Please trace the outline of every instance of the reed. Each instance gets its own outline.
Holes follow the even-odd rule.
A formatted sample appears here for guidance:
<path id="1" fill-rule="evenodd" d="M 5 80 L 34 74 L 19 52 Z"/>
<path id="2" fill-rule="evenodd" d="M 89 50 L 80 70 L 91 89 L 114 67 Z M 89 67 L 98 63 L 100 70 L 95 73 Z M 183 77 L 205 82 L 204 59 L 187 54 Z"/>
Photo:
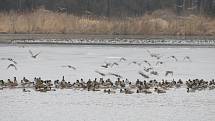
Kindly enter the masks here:
<path id="1" fill-rule="evenodd" d="M 111 35 L 115 34 L 144 35 L 185 35 L 189 36 L 194 35 L 207 35 L 207 36 L 215 34 L 215 19 L 209 17 L 192 15 L 186 16 L 177 16 L 173 13 L 169 12 L 164 13 L 163 11 L 156 11 L 152 13 L 148 14 L 147 13 L 141 17 L 136 17 L 114 18 L 101 17 L 89 16 L 75 16 L 70 14 L 53 12 L 43 9 L 39 9 L 33 12 L 23 13 L 18 13 L 12 11 L 8 13 L 0 13 L 0 33 L 59 33 L 82 34 L 94 34 Z"/>

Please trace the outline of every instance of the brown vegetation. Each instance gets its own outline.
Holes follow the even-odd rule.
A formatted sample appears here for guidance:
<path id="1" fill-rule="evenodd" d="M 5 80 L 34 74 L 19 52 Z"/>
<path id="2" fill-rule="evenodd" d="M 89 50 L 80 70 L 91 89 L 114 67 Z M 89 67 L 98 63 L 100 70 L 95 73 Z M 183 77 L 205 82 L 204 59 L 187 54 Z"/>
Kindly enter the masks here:
<path id="1" fill-rule="evenodd" d="M 145 16 L 139 17 L 133 17 L 119 18 L 121 19 L 102 17 L 85 16 L 79 17 L 81 16 L 75 16 L 70 14 L 53 12 L 42 9 L 37 9 L 39 10 L 33 12 L 27 13 L 18 13 L 14 12 L 4 13 L 0 13 L 0 33 L 60 33 L 83 34 L 101 34 L 105 35 L 120 34 L 124 34 L 137 35 L 135 34 L 144 35 L 189 35 L 215 35 L 215 19 L 208 17 L 198 16 L 194 15 L 184 16 L 186 17 L 177 16 L 173 13 L 166 10 L 158 11 L 148 14 L 143 15 Z"/>

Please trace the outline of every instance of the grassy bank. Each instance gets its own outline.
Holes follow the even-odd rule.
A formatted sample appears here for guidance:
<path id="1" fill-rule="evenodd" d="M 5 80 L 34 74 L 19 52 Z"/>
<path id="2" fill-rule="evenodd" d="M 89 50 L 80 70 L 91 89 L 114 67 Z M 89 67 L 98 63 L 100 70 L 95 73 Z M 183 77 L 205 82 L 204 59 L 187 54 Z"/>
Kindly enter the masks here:
<path id="1" fill-rule="evenodd" d="M 206 17 L 191 15 L 183 17 L 180 17 L 169 11 L 156 11 L 150 14 L 146 14 L 142 17 L 128 18 L 122 18 L 118 19 L 114 18 L 96 17 L 92 16 L 81 16 L 83 17 L 71 15 L 64 13 L 57 13 L 49 11 L 43 9 L 39 9 L 29 13 L 18 13 L 14 12 L 6 13 L 0 13 L 0 33 L 45 33 L 43 34 L 50 33 L 60 33 L 83 34 L 96 34 L 109 35 L 126 34 L 137 35 L 135 34 L 144 35 L 184 35 L 191 36 L 200 35 L 209 36 L 215 34 L 215 19 Z"/>

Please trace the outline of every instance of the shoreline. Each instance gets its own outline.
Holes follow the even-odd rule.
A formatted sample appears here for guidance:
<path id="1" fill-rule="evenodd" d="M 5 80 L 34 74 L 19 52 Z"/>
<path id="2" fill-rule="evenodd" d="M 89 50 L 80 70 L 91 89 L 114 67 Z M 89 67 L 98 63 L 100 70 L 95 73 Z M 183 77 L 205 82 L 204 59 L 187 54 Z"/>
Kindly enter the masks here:
<path id="1" fill-rule="evenodd" d="M 161 46 L 206 46 L 215 47 L 215 36 L 157 36 L 137 35 L 93 35 L 63 34 L 0 34 L 0 44 L 60 44 L 81 45 L 130 45 Z"/>

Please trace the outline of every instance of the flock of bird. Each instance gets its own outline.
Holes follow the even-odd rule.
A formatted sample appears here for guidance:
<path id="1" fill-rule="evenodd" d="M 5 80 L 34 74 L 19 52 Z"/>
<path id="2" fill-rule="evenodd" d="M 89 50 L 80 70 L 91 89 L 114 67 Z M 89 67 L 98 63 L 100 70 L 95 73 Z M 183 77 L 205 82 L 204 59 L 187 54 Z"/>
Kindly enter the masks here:
<path id="1" fill-rule="evenodd" d="M 119 58 L 119 60 L 114 62 L 106 62 L 102 65 L 99 67 L 106 69 L 116 67 L 120 65 L 122 63 L 127 61 L 128 63 L 128 67 L 129 65 L 133 65 L 142 66 L 143 64 L 143 69 L 136 72 L 140 75 L 144 78 L 149 79 L 150 77 L 150 75 L 157 76 L 159 76 L 159 72 L 155 70 L 156 69 L 152 66 L 157 66 L 162 65 L 167 62 L 161 59 L 164 59 L 162 58 L 168 59 L 172 59 L 177 62 L 178 60 L 176 56 L 169 56 L 165 57 L 160 55 L 160 54 L 150 52 L 148 49 L 147 52 L 151 58 L 152 58 L 156 59 L 156 63 L 154 64 L 148 60 L 136 61 L 129 61 L 127 58 L 123 57 Z M 119 74 L 111 72 L 106 73 L 102 72 L 97 69 L 97 70 L 93 71 L 103 77 L 108 76 L 113 76 L 117 78 L 123 78 L 123 76 Z M 18 70 L 17 65 L 16 67 L 17 63 L 13 58 L 1 58 L 1 60 L 6 60 L 10 62 L 10 63 L 7 67 L 7 69 L 13 68 L 16 70 Z M 30 56 L 34 59 L 35 59 L 39 56 L 41 52 L 35 54 L 30 50 L 29 49 Z M 67 69 L 77 70 L 77 67 L 67 64 L 69 65 L 63 65 L 60 67 L 69 68 Z M 165 76 L 172 75 L 173 77 L 173 71 L 171 70 L 166 70 L 165 72 Z M 184 61 L 188 61 L 191 62 L 191 60 L 189 56 L 185 56 L 183 59 Z"/>
<path id="2" fill-rule="evenodd" d="M 80 80 L 76 80 L 76 82 L 72 83 L 70 81 L 66 81 L 63 76 L 62 80 L 55 80 L 54 82 L 51 80 L 42 80 L 39 76 L 39 78 L 34 77 L 34 81 L 31 81 L 24 77 L 19 84 L 15 76 L 13 80 L 10 79 L 6 80 L 8 81 L 0 80 L 0 90 L 2 90 L 5 88 L 9 88 L 11 89 L 16 88 L 20 88 L 25 92 L 30 92 L 32 91 L 28 89 L 30 89 L 41 92 L 55 91 L 58 89 L 71 89 L 83 91 L 102 91 L 109 94 L 117 93 L 117 92 L 126 94 L 141 93 L 150 94 L 154 92 L 155 93 L 165 93 L 169 90 L 178 88 L 182 87 L 186 88 L 188 93 L 191 92 L 206 90 L 211 90 L 215 89 L 215 82 L 214 80 L 208 81 L 203 80 L 203 79 L 199 80 L 199 79 L 192 80 L 188 79 L 185 83 L 180 79 L 177 81 L 174 80 L 170 81 L 165 80 L 159 81 L 155 80 L 145 81 L 147 80 L 142 81 L 138 79 L 134 82 L 130 81 L 127 79 L 123 80 L 119 78 L 115 80 L 116 81 L 108 79 L 106 80 L 102 78 L 98 79 L 96 78 L 93 80 L 89 79 L 88 81 L 85 81 L 81 78 Z"/>
<path id="3" fill-rule="evenodd" d="M 123 79 L 124 77 L 119 74 L 111 72 L 106 73 L 96 70 L 94 72 L 103 77 L 98 80 L 96 77 L 94 80 L 89 79 L 88 81 L 84 81 L 83 79 L 77 80 L 73 83 L 64 80 L 64 75 L 61 81 L 59 80 L 55 80 L 54 83 L 50 80 L 43 80 L 40 78 L 34 78 L 34 82 L 29 80 L 24 77 L 19 84 L 15 76 L 13 81 L 9 79 L 7 81 L 3 80 L 0 80 L 0 89 L 9 88 L 22 88 L 24 92 L 31 92 L 26 88 L 31 88 L 37 91 L 43 92 L 52 91 L 56 91 L 56 89 L 75 89 L 91 91 L 102 91 L 109 94 L 118 92 L 117 90 L 121 93 L 129 94 L 136 93 L 142 93 L 149 94 L 153 92 L 160 93 L 166 93 L 166 91 L 172 88 L 176 88 L 183 87 L 187 88 L 187 92 L 193 92 L 197 90 L 209 89 L 210 90 L 215 89 L 215 84 L 214 80 L 210 81 L 201 80 L 197 79 L 193 80 L 183 81 L 180 78 L 178 81 L 172 80 L 173 81 L 161 80 L 163 81 L 152 80 L 150 76 L 159 76 L 159 72 L 155 70 L 155 66 L 163 65 L 168 62 L 163 59 L 171 59 L 176 62 L 180 60 L 175 56 L 168 56 L 166 57 L 159 54 L 153 53 L 147 50 L 148 55 L 155 60 L 155 63 L 150 62 L 150 60 L 130 61 L 126 58 L 122 57 L 118 60 L 114 62 L 106 62 L 99 67 L 109 72 L 109 68 L 119 67 L 123 63 L 127 62 L 128 66 L 132 65 L 136 65 L 142 67 L 142 70 L 137 71 L 137 74 L 141 75 L 145 79 L 141 82 L 139 78 L 135 81 L 129 81 L 126 77 L 124 81 Z M 17 71 L 17 62 L 12 58 L 1 58 L 1 60 L 9 61 L 11 63 L 7 67 L 7 69 L 13 68 Z M 78 69 L 74 66 L 67 64 L 69 65 L 63 65 L 60 67 L 72 69 L 74 71 Z M 29 49 L 30 56 L 35 59 L 39 56 L 41 52 L 35 54 Z M 169 75 L 173 76 L 173 70 L 165 70 L 165 76 L 169 76 Z M 185 56 L 182 61 L 187 61 L 192 62 L 190 56 Z M 107 76 L 114 76 L 116 80 L 111 80 L 109 77 L 107 80 L 103 79 Z"/>
<path id="4" fill-rule="evenodd" d="M 19 64 L 12 58 L 1 58 L 1 60 L 6 60 L 10 62 L 10 63 L 7 67 L 7 69 L 11 68 L 15 68 L 13 69 L 18 70 L 17 66 L 15 65 Z M 36 59 L 37 57 L 40 53 L 40 52 L 36 54 L 33 54 L 33 53 L 30 49 L 29 52 L 32 58 Z"/>
<path id="5" fill-rule="evenodd" d="M 150 56 L 150 57 L 155 59 L 155 63 L 151 62 L 148 60 L 134 61 L 130 61 L 127 59 L 123 57 L 121 57 L 118 61 L 112 62 L 106 62 L 102 65 L 99 67 L 106 69 L 107 69 L 119 66 L 122 63 L 126 61 L 128 62 L 128 66 L 131 65 L 136 65 L 140 67 L 142 66 L 144 68 L 136 72 L 144 78 L 146 79 L 150 79 L 150 75 L 157 76 L 159 76 L 159 72 L 154 68 L 157 66 L 162 65 L 169 62 L 163 59 L 171 59 L 176 62 L 179 61 L 177 57 L 175 56 L 170 56 L 164 57 L 166 56 L 162 56 L 159 54 L 153 53 L 148 50 L 147 51 Z M 119 74 L 114 73 L 108 72 L 110 73 L 104 73 L 100 71 L 96 70 L 95 72 L 99 74 L 99 75 L 105 77 L 103 76 L 107 76 L 111 75 L 114 76 L 118 78 L 124 78 Z M 174 73 L 173 70 L 167 70 L 163 73 L 165 73 L 165 76 L 169 76 L 169 75 L 173 76 Z M 183 61 L 185 61 L 192 62 L 190 57 L 189 56 L 185 56 L 183 59 Z"/>

